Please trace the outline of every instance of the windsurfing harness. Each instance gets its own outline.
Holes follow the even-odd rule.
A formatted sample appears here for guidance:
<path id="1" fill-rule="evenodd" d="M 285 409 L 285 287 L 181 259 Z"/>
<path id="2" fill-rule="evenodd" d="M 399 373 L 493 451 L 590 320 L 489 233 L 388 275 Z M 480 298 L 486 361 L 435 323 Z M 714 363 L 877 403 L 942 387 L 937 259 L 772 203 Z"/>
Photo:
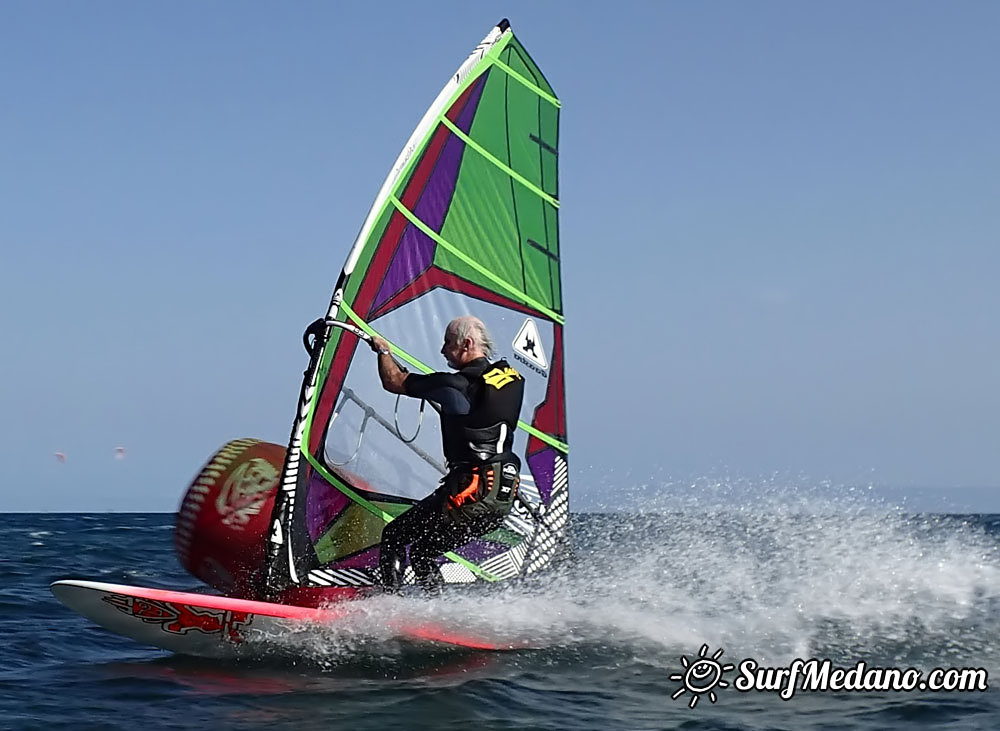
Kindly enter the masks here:
<path id="1" fill-rule="evenodd" d="M 402 584 L 407 544 L 410 544 L 410 560 L 417 580 L 425 589 L 436 590 L 444 581 L 436 559 L 442 554 L 500 527 L 517 496 L 520 462 L 516 456 L 508 452 L 485 464 L 459 464 L 447 474 L 436 491 L 416 504 L 385 527 L 382 534 L 379 560 L 381 584 L 392 592 Z"/>

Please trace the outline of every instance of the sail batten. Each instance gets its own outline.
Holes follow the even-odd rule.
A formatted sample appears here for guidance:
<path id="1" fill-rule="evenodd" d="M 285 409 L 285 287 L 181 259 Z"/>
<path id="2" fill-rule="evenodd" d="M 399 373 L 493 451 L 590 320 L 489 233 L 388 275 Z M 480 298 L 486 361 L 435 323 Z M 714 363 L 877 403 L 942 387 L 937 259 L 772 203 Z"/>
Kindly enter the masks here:
<path id="1" fill-rule="evenodd" d="M 543 191 L 479 145 L 470 137 L 452 123 L 446 118 L 442 118 L 441 123 L 451 131 L 460 139 L 475 150 L 502 171 L 555 208 L 559 208 L 559 201 Z"/>
<path id="2" fill-rule="evenodd" d="M 564 317 L 550 309 L 545 305 L 535 300 L 512 284 L 491 272 L 472 258 L 464 253 L 456 246 L 447 241 L 393 196 L 390 200 L 400 213 L 404 215 L 410 222 L 438 244 L 460 259 L 466 264 L 507 292 L 520 299 L 525 303 L 550 319 L 561 324 L 565 322 Z"/>
<path id="3" fill-rule="evenodd" d="M 521 84 L 558 109 L 561 109 L 561 102 L 555 97 L 549 94 L 498 59 L 493 59 L 492 64 L 499 68 L 516 81 Z"/>

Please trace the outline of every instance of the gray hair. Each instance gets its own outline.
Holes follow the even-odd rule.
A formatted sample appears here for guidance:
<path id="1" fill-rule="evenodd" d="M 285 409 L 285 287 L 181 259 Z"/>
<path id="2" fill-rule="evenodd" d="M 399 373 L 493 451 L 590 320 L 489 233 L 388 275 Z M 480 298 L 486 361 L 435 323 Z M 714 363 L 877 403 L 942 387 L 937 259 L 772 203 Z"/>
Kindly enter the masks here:
<path id="1" fill-rule="evenodd" d="M 489 331 L 481 320 L 471 315 L 467 315 L 456 318 L 449 323 L 448 329 L 452 330 L 456 340 L 460 341 L 468 338 L 483 352 L 486 357 L 492 359 L 494 355 L 495 346 Z"/>

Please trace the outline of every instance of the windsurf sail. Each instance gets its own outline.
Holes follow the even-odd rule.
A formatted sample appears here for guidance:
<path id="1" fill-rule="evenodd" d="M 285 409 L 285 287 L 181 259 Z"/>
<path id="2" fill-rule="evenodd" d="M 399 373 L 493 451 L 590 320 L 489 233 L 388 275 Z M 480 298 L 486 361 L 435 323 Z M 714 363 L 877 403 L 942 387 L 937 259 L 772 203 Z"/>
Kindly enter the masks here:
<path id="1" fill-rule="evenodd" d="M 437 488 L 444 469 L 438 416 L 415 400 L 386 393 L 380 385 L 374 356 L 356 333 L 381 336 L 392 344 L 394 353 L 413 373 L 446 369 L 440 350 L 446 324 L 458 315 L 473 314 L 487 324 L 498 349 L 525 377 L 525 398 L 514 448 L 523 461 L 519 500 L 501 528 L 442 557 L 442 574 L 448 582 L 498 581 L 540 569 L 551 562 L 566 532 L 569 497 L 563 347 L 564 314 L 560 275 L 558 160 L 559 99 L 506 20 L 495 26 L 449 80 L 414 130 L 373 202 L 337 282 L 326 317 L 306 340 L 310 355 L 271 522 L 267 565 L 268 590 L 273 594 L 289 587 L 347 587 L 373 584 L 383 525 Z"/>

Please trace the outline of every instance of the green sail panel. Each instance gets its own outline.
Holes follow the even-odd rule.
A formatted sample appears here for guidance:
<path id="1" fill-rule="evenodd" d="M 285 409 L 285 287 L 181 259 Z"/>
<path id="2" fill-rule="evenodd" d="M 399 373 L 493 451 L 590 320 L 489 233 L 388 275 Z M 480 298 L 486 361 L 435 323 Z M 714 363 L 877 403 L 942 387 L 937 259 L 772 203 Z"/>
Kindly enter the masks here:
<path id="1" fill-rule="evenodd" d="M 557 210 L 529 189 L 513 181 L 509 175 L 484 157 L 467 149 L 447 218 L 441 230 L 441 237 L 469 254 L 494 276 L 523 293 L 534 302 L 561 314 L 562 304 L 558 287 L 553 285 L 552 269 L 559 266 L 546 252 L 558 252 L 558 242 L 551 240 L 554 230 L 546 226 L 546 216 L 557 217 Z M 461 257 L 442 247 L 438 247 L 434 265 L 482 286 L 497 289 L 495 281 L 464 261 Z"/>

